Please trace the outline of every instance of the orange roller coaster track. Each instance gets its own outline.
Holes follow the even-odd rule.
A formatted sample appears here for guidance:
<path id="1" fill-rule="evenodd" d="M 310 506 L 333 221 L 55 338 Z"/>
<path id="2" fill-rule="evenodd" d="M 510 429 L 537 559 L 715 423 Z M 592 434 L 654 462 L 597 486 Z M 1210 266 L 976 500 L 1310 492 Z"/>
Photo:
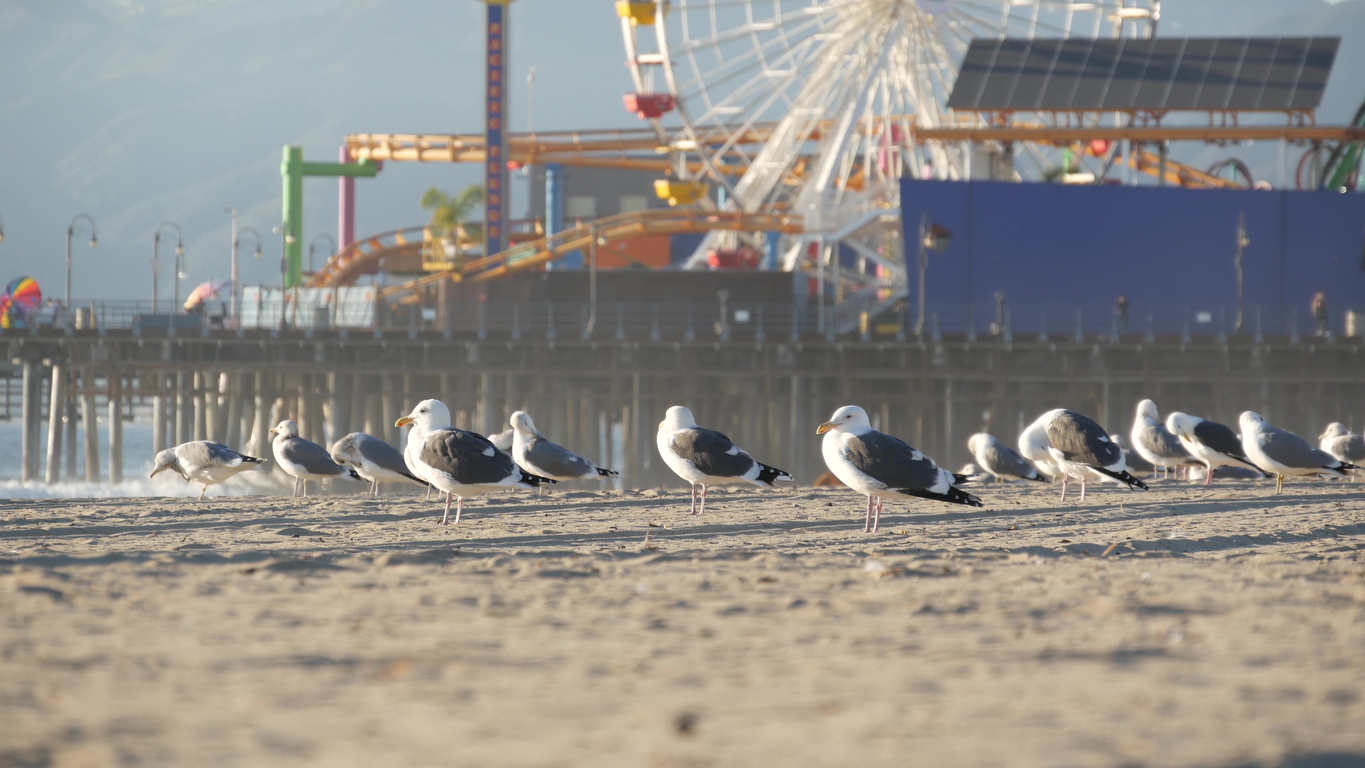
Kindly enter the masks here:
<path id="1" fill-rule="evenodd" d="M 438 272 L 383 289 L 380 298 L 396 299 L 448 280 L 491 280 L 538 268 L 576 251 L 589 251 L 596 236 L 599 248 L 610 248 L 614 242 L 644 235 L 656 235 L 717 230 L 795 234 L 803 231 L 802 217 L 783 213 L 752 213 L 707 211 L 691 209 L 658 209 L 620 214 L 570 228 L 555 234 L 526 241 L 493 256 L 471 258 L 455 270 Z M 357 263 L 357 269 L 334 273 L 331 281 L 317 283 L 324 286 L 345 285 L 363 271 Z M 358 255 L 356 259 L 378 259 L 380 251 Z M 351 280 L 341 282 L 349 274 Z"/>

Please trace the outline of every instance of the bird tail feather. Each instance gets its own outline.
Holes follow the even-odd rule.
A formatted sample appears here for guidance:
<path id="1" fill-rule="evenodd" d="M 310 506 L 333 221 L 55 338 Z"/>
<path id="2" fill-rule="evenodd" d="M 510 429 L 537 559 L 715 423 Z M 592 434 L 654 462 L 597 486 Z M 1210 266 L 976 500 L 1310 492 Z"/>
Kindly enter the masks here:
<path id="1" fill-rule="evenodd" d="M 242 455 L 243 462 L 248 463 L 252 463 L 256 464 L 265 463 L 268 459 L 264 459 L 250 456 Z"/>
<path id="2" fill-rule="evenodd" d="M 794 478 L 788 473 L 782 470 L 760 463 L 760 471 L 755 481 L 774 487 L 776 480 L 784 479 L 794 482 Z"/>
<path id="3" fill-rule="evenodd" d="M 898 493 L 921 498 L 976 507 L 985 507 L 980 498 L 961 489 L 954 487 L 950 487 L 947 492 L 941 494 L 921 489 L 891 489 Z"/>
<path id="4" fill-rule="evenodd" d="M 598 467 L 597 466 L 596 471 L 599 476 L 614 477 L 619 476 L 619 472 L 614 470 Z"/>
<path id="5" fill-rule="evenodd" d="M 358 480 L 362 479 L 356 470 L 352 467 L 346 467 L 347 471 L 352 479 Z"/>
<path id="6" fill-rule="evenodd" d="M 558 484 L 556 480 L 532 474 L 521 469 L 520 482 L 525 483 L 533 487 L 538 487 L 544 484 Z"/>
<path id="7" fill-rule="evenodd" d="M 1092 467 L 1098 472 L 1125 484 L 1132 490 L 1134 486 L 1143 490 L 1148 490 L 1148 486 L 1142 481 L 1126 471 L 1116 472 L 1100 467 Z"/>

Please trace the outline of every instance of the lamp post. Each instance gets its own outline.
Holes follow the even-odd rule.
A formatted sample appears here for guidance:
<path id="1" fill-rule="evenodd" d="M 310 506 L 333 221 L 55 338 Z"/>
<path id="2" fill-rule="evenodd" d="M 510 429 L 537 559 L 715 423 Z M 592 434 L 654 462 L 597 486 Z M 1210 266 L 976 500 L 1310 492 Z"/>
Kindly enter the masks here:
<path id="1" fill-rule="evenodd" d="M 249 234 L 253 237 L 255 245 L 254 257 L 259 260 L 262 256 L 262 239 L 258 231 L 249 226 L 236 231 L 234 213 L 234 237 L 232 243 L 231 258 L 232 292 L 231 305 L 232 317 L 240 323 L 240 311 L 238 253 L 242 236 Z"/>
<path id="2" fill-rule="evenodd" d="M 1234 262 L 1236 277 L 1237 308 L 1234 325 L 1234 331 L 1240 332 L 1243 328 L 1244 320 L 1244 248 L 1251 243 L 1246 231 L 1244 213 L 1239 213 L 1238 225 L 1236 235 L 1236 249 Z"/>
<path id="3" fill-rule="evenodd" d="M 308 273 L 314 273 L 313 260 L 313 256 L 317 243 L 320 238 L 326 238 L 330 245 L 329 258 L 337 252 L 336 240 L 329 233 L 323 232 L 317 234 L 310 242 L 308 256 Z"/>
<path id="4" fill-rule="evenodd" d="M 297 241 L 289 232 L 286 224 L 282 224 L 272 228 L 272 232 L 281 236 L 282 242 L 281 277 L 281 303 L 280 328 L 284 329 L 286 316 L 285 297 L 287 291 L 288 273 L 288 246 Z M 297 303 L 297 290 L 295 297 Z"/>
<path id="5" fill-rule="evenodd" d="M 73 218 L 67 229 L 66 263 L 65 300 L 64 312 L 66 317 L 66 325 L 70 326 L 71 318 L 72 272 L 72 239 L 79 221 L 83 219 L 87 222 L 91 237 L 89 243 L 92 250 L 98 246 L 96 224 L 88 214 L 80 213 Z"/>
<path id="6" fill-rule="evenodd" d="M 918 308 L 915 335 L 922 335 L 924 329 L 926 313 L 926 279 L 929 250 L 940 254 L 945 250 L 951 237 L 951 232 L 934 224 L 927 211 L 922 213 L 919 232 L 918 263 L 919 284 L 918 289 Z"/>
<path id="7" fill-rule="evenodd" d="M 154 235 L 154 242 L 153 257 L 151 261 L 152 281 L 152 314 L 157 313 L 159 300 L 159 271 L 160 267 L 159 254 L 159 244 L 167 227 L 171 227 L 176 231 L 177 237 L 176 252 L 177 258 L 183 256 L 183 235 L 179 225 L 172 221 L 165 221 L 159 226 Z"/>

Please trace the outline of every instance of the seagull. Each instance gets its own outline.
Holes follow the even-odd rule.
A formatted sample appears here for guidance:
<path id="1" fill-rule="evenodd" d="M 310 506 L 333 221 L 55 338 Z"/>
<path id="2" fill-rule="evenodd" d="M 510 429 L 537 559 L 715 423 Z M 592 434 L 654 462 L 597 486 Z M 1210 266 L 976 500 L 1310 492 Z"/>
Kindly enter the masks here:
<path id="1" fill-rule="evenodd" d="M 304 498 L 308 495 L 307 483 L 311 480 L 319 481 L 339 477 L 361 478 L 354 468 L 338 465 L 322 446 L 300 437 L 297 425 L 294 421 L 286 419 L 268 432 L 273 436 L 272 448 L 277 464 L 295 479 L 292 497 L 297 496 L 301 484 Z"/>
<path id="2" fill-rule="evenodd" d="M 997 479 L 1019 479 L 1043 482 L 1048 482 L 1048 478 L 1026 459 L 993 436 L 985 432 L 974 434 L 969 437 L 967 444 L 981 470 Z"/>
<path id="3" fill-rule="evenodd" d="M 1334 475 L 1344 477 L 1348 476 L 1348 470 L 1361 469 L 1355 465 L 1341 460 L 1315 447 L 1299 436 L 1271 425 L 1259 414 L 1251 411 L 1244 411 L 1239 418 L 1239 425 L 1242 431 L 1242 445 L 1247 455 L 1258 468 L 1276 476 L 1276 493 L 1282 492 L 1283 478 L 1287 475 Z"/>
<path id="4" fill-rule="evenodd" d="M 607 477 L 620 476 L 618 471 L 598 467 L 591 461 L 575 454 L 547 440 L 538 432 L 530 415 L 523 411 L 517 411 L 509 417 L 513 432 L 512 457 L 519 466 L 531 473 L 561 481 L 567 481 L 587 477 Z"/>
<path id="5" fill-rule="evenodd" d="M 692 495 L 691 515 L 704 514 L 707 486 L 738 483 L 774 486 L 777 479 L 794 480 L 789 473 L 756 461 L 721 432 L 698 427 L 691 410 L 682 406 L 672 406 L 667 411 L 664 421 L 660 423 L 656 435 L 656 444 L 661 456 L 672 471 L 691 485 Z M 697 506 L 697 485 L 701 486 L 701 507 Z"/>
<path id="6" fill-rule="evenodd" d="M 499 433 L 488 436 L 489 441 L 500 451 L 511 456 L 515 429 L 510 427 Z"/>
<path id="7" fill-rule="evenodd" d="M 371 483 L 369 496 L 378 496 L 378 483 L 410 482 L 422 485 L 429 485 L 410 472 L 400 451 L 382 440 L 365 433 L 355 432 L 347 435 L 334 443 L 330 451 L 331 458 L 339 465 L 352 467 L 361 477 Z"/>
<path id="8" fill-rule="evenodd" d="M 1126 484 L 1131 491 L 1134 487 L 1147 490 L 1147 485 L 1126 471 L 1123 449 L 1112 440 L 1101 426 L 1088 417 L 1067 409 L 1055 409 L 1045 413 L 1027 429 L 1020 439 L 1022 448 L 1027 437 L 1030 446 L 1045 444 L 1047 452 L 1062 475 L 1062 501 L 1065 501 L 1069 479 L 1078 479 L 1081 483 L 1081 500 L 1085 498 L 1086 479 L 1111 479 Z"/>
<path id="9" fill-rule="evenodd" d="M 1018 438 L 1019 454 L 1026 459 L 1032 462 L 1037 469 L 1050 481 L 1055 479 L 1062 474 L 1051 456 L 1045 427 L 1040 418 L 1022 432 Z"/>
<path id="10" fill-rule="evenodd" d="M 1137 406 L 1131 437 L 1134 451 L 1153 466 L 1162 470 L 1168 470 L 1189 464 L 1196 461 L 1190 452 L 1173 433 L 1165 427 L 1159 419 L 1156 403 L 1149 399 L 1144 399 Z"/>
<path id="11" fill-rule="evenodd" d="M 1155 473 L 1156 467 L 1136 452 L 1127 447 L 1122 435 L 1111 433 L 1110 437 L 1118 446 L 1124 450 L 1124 456 L 1127 469 L 1133 472 L 1148 472 Z"/>
<path id="12" fill-rule="evenodd" d="M 1334 422 L 1329 425 L 1321 436 L 1319 445 L 1320 449 L 1345 462 L 1365 463 L 1365 438 L 1360 434 L 1351 433 L 1344 425 L 1338 422 Z"/>
<path id="13" fill-rule="evenodd" d="M 1176 411 L 1169 414 L 1166 421 L 1167 429 L 1178 437 L 1192 456 L 1207 466 L 1205 486 L 1210 484 L 1214 471 L 1219 467 L 1248 467 L 1257 471 L 1262 471 L 1248 457 L 1243 448 L 1241 440 L 1233 430 L 1225 425 Z M 1270 476 L 1262 472 L 1264 477 Z"/>
<path id="14" fill-rule="evenodd" d="M 861 407 L 850 405 L 837 409 L 829 420 L 817 427 L 816 434 L 823 434 L 822 453 L 827 467 L 844 483 L 868 497 L 864 533 L 878 531 L 883 501 L 887 498 L 917 497 L 977 507 L 984 506 L 979 498 L 954 486 L 965 482 L 967 478 L 939 468 L 934 461 L 899 439 L 872 429 L 866 412 Z"/>
<path id="15" fill-rule="evenodd" d="M 173 469 L 188 482 L 199 482 L 203 487 L 199 498 L 203 499 L 208 486 L 222 483 L 238 473 L 267 461 L 237 452 L 220 443 L 207 441 L 192 441 L 159 452 L 154 459 L 154 468 L 149 477 L 154 477 L 163 470 Z"/>
<path id="16" fill-rule="evenodd" d="M 417 404 L 409 415 L 398 419 L 395 426 L 413 425 L 404 455 L 408 464 L 418 476 L 446 494 L 445 509 L 440 525 L 447 524 L 452 496 L 457 500 L 455 524 L 459 523 L 464 498 L 475 494 L 515 488 L 529 489 L 554 480 L 529 473 L 516 465 L 510 456 L 498 451 L 488 439 L 477 433 L 451 428 L 448 406 L 437 400 L 429 399 Z"/>

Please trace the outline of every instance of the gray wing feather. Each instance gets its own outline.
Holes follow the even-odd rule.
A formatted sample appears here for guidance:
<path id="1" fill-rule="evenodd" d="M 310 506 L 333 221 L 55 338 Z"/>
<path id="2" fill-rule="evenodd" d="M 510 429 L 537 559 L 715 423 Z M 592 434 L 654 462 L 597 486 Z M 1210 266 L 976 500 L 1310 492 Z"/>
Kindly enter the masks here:
<path id="1" fill-rule="evenodd" d="M 556 444 L 541 438 L 533 438 L 527 442 L 526 451 L 527 459 L 539 469 L 557 477 L 579 477 L 595 473 L 595 465 L 586 459 L 571 452 Z"/>
<path id="2" fill-rule="evenodd" d="M 181 445 L 177 449 L 178 456 L 186 464 L 198 467 L 214 465 L 233 467 L 240 466 L 246 457 L 220 443 L 205 441 L 196 441 Z"/>
<path id="3" fill-rule="evenodd" d="M 462 485 L 486 485 L 500 483 L 518 471 L 510 456 L 496 450 L 486 438 L 474 433 L 457 429 L 437 430 L 429 435 L 421 449 L 419 460 L 449 475 Z"/>
<path id="4" fill-rule="evenodd" d="M 398 449 L 384 441 L 363 433 L 357 441 L 357 445 L 360 455 L 374 464 L 389 471 L 406 475 L 410 474 L 402 454 Z"/>
<path id="5" fill-rule="evenodd" d="M 1347 462 L 1356 463 L 1365 461 L 1365 436 L 1358 434 L 1352 434 L 1335 438 L 1331 443 L 1332 453 Z"/>
<path id="6" fill-rule="evenodd" d="M 873 431 L 849 438 L 845 444 L 847 458 L 860 471 L 891 489 L 927 490 L 940 482 L 940 471 L 935 462 L 896 437 Z"/>
<path id="7" fill-rule="evenodd" d="M 984 448 L 982 458 L 987 468 L 996 474 L 1031 479 L 1037 477 L 1037 469 L 1020 455 L 995 439 Z"/>
<path id="8" fill-rule="evenodd" d="M 281 448 L 281 452 L 288 461 L 301 466 L 309 473 L 317 475 L 351 475 L 351 470 L 336 463 L 326 449 L 310 441 L 296 437 L 285 440 Z"/>
<path id="9" fill-rule="evenodd" d="M 739 477 L 749 472 L 755 465 L 754 459 L 741 450 L 725 435 L 716 431 L 702 428 L 691 428 L 677 431 L 671 440 L 671 447 L 680 457 L 689 461 L 700 471 L 709 477 Z"/>
<path id="10" fill-rule="evenodd" d="M 1176 436 L 1162 426 L 1156 425 L 1149 425 L 1142 428 L 1139 433 L 1139 437 L 1143 440 L 1144 447 L 1161 457 L 1176 460 L 1183 460 L 1192 458 Z"/>
<path id="11" fill-rule="evenodd" d="M 1064 411 L 1049 426 L 1047 432 L 1051 446 L 1062 452 L 1065 460 L 1096 467 L 1108 467 L 1117 464 L 1123 457 L 1122 449 L 1109 439 L 1107 432 L 1090 418 L 1072 411 Z"/>
<path id="12" fill-rule="evenodd" d="M 1341 463 L 1338 459 L 1315 447 L 1299 436 L 1277 428 L 1266 425 L 1258 433 L 1256 438 L 1258 443 L 1267 456 L 1284 466 L 1293 468 L 1334 467 Z"/>

